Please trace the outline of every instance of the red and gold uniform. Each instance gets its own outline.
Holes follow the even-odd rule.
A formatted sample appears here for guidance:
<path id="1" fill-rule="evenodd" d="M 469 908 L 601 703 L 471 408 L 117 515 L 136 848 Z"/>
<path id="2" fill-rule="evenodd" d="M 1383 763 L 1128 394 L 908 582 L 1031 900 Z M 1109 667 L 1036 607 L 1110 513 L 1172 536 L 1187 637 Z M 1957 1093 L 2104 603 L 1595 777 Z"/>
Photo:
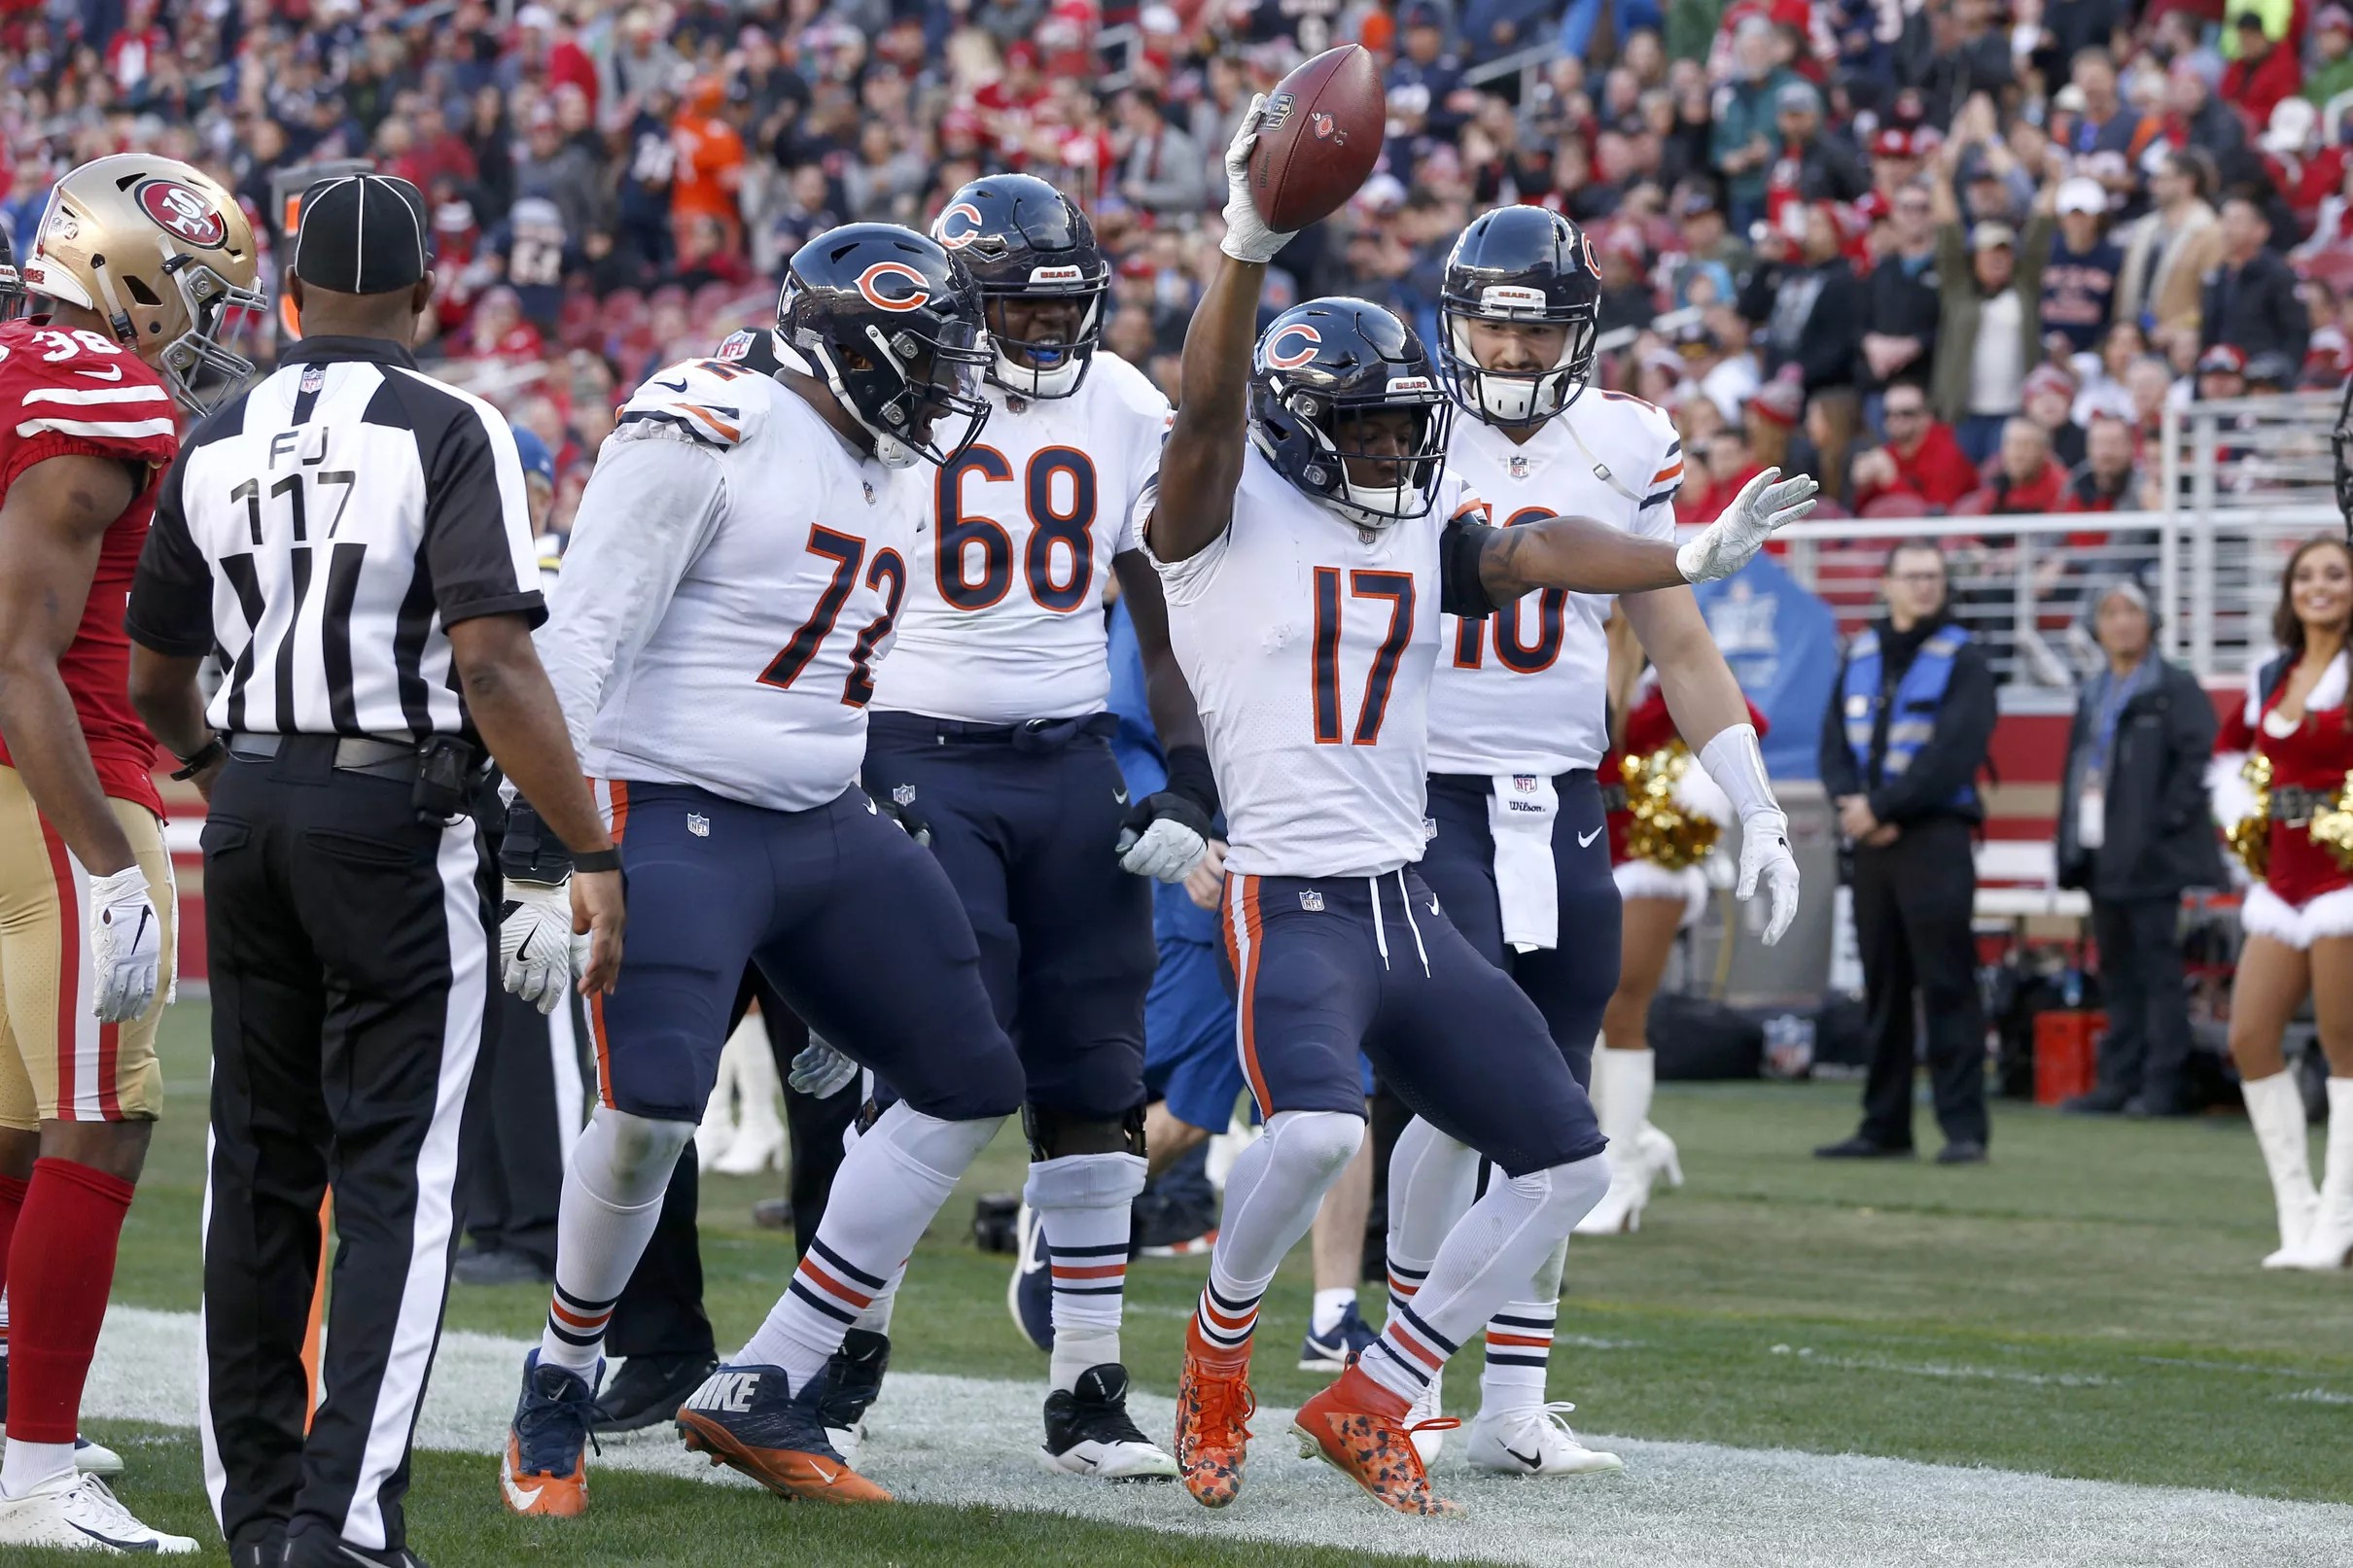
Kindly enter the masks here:
<path id="1" fill-rule="evenodd" d="M 2271 813 L 2265 879 L 2249 889 L 2241 911 L 2242 928 L 2302 950 L 2318 938 L 2353 934 L 2353 874 L 2313 837 L 2308 814 L 2295 808 L 2300 797 L 2323 809 L 2344 789 L 2353 764 L 2353 714 L 2348 714 L 2348 654 L 2339 651 L 2307 695 L 2301 719 L 2290 724 L 2280 710 L 2288 682 L 2284 656 L 2251 674 L 2245 702 L 2224 715 L 2217 737 L 2217 755 L 2226 761 L 2225 774 L 2236 773 L 2233 753 L 2256 753 L 2268 761 Z"/>
<path id="2" fill-rule="evenodd" d="M 1621 898 L 1654 897 L 1684 900 L 1686 924 L 1698 918 L 1705 903 L 1708 883 L 1701 865 L 1671 868 L 1633 856 L 1627 846 L 1633 819 L 1623 771 L 1625 762 L 1683 744 L 1653 668 L 1645 670 L 1635 688 L 1620 746 L 1606 760 L 1602 771 L 1610 857 Z M 1729 826 L 1735 815 L 1729 801 L 1700 766 L 1695 755 L 1677 785 L 1677 794 L 1688 809 Z M 1770 726 L 1752 703 L 1747 715 L 1761 737 Z"/>
<path id="3" fill-rule="evenodd" d="M 134 470 L 138 488 L 131 504 L 108 528 L 79 629 L 58 663 L 102 787 L 158 896 L 165 968 L 155 999 L 139 1020 L 101 1027 L 91 1012 L 91 982 L 84 955 L 88 876 L 38 811 L 0 736 L 0 1126 L 32 1131 L 45 1119 L 79 1121 L 154 1119 L 161 1104 L 153 1042 L 171 981 L 175 914 L 153 767 L 157 749 L 127 698 L 128 643 L 123 629 L 126 597 L 151 519 L 158 480 L 177 451 L 175 405 L 161 379 L 146 363 L 101 334 L 19 321 L 0 324 L 0 495 L 32 466 L 55 456 L 86 455 L 118 460 Z"/>

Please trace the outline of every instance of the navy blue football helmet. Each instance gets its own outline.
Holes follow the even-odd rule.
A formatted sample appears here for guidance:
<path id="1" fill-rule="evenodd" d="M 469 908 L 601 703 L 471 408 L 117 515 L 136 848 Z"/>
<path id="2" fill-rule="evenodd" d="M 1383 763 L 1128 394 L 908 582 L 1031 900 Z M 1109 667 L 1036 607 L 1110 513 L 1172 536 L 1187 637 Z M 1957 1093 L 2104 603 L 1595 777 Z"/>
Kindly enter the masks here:
<path id="1" fill-rule="evenodd" d="M 932 237 L 966 265 L 979 285 L 995 355 L 989 378 L 1008 392 L 1029 399 L 1058 399 L 1072 396 L 1085 376 L 1102 336 L 1103 303 L 1111 273 L 1085 214 L 1055 188 L 1030 174 L 996 174 L 971 181 L 957 191 L 932 225 Z M 1077 306 L 1078 321 L 1068 340 L 1019 338 L 1008 332 L 1003 301 L 1014 299 L 1069 299 Z"/>
<path id="2" fill-rule="evenodd" d="M 898 226 L 863 222 L 834 228 L 810 239 L 792 256 L 779 299 L 777 324 L 784 342 L 804 357 L 874 441 L 876 458 L 891 468 L 908 468 L 922 459 L 943 467 L 970 445 L 989 415 L 979 385 L 989 361 L 977 286 L 963 263 L 931 238 Z M 952 444 L 934 439 L 933 427 L 941 417 L 962 417 L 965 427 Z"/>
<path id="3" fill-rule="evenodd" d="M 1542 423 L 1567 410 L 1590 376 L 1596 354 L 1600 279 L 1590 240 L 1569 219 L 1540 207 L 1514 204 L 1475 218 L 1458 238 L 1449 258 L 1442 282 L 1440 356 L 1449 389 L 1465 411 L 1491 425 L 1524 427 Z M 1523 371 L 1484 369 L 1472 352 L 1466 323 L 1473 320 L 1501 324 L 1555 325 L 1567 329 L 1561 355 L 1552 366 Z"/>
<path id="4" fill-rule="evenodd" d="M 1425 516 L 1435 504 L 1453 410 L 1419 336 L 1391 311 L 1365 299 L 1327 296 L 1298 304 L 1276 318 L 1255 345 L 1250 381 L 1248 418 L 1252 442 L 1293 485 L 1360 528 L 1376 529 Z M 1367 450 L 1368 418 L 1392 411 L 1407 413 L 1410 433 L 1401 451 Z M 1391 465 L 1389 483 L 1360 483 L 1350 472 L 1350 463 Z"/>

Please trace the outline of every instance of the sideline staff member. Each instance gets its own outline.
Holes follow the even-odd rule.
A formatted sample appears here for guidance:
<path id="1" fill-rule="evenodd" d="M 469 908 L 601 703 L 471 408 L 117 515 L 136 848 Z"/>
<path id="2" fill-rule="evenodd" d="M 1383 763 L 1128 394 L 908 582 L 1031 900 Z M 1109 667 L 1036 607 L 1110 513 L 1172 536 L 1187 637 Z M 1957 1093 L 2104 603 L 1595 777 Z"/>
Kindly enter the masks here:
<path id="1" fill-rule="evenodd" d="M 448 1291 L 460 1123 L 498 972 L 488 854 L 466 808 L 485 796 L 483 744 L 576 855 L 575 925 L 594 933 L 583 990 L 607 990 L 619 958 L 622 903 L 616 855 L 596 813 L 528 632 L 544 615 L 516 445 L 495 409 L 419 374 L 408 348 L 430 295 L 422 197 L 404 180 L 345 175 L 304 192 L 289 290 L 307 332 L 273 373 L 196 427 L 166 479 L 127 609 L 133 700 L 156 736 L 193 767 L 212 808 L 204 829 L 214 1060 L 204 1256 L 205 1360 L 200 1411 L 216 1510 L 235 1561 L 314 1565 L 408 1561 L 402 1511 L 408 1449 Z M 309 1392 L 299 1357 L 320 1252 L 319 1210 L 332 1168 L 339 1237 L 320 1408 L 304 1440 Z M 195 672 L 211 652 L 226 674 L 208 712 L 200 706 Z"/>
<path id="2" fill-rule="evenodd" d="M 1984 1022 L 1975 975 L 1973 834 L 1984 812 L 1974 780 L 1984 764 L 1997 715 L 1995 681 L 1982 647 L 1949 615 L 1946 557 L 1933 542 L 1899 543 L 1887 556 L 1882 582 L 1888 616 L 1858 634 L 1846 650 L 1822 733 L 1820 773 L 1852 851 L 1853 914 L 1865 976 L 1872 1056 L 1864 1093 L 1864 1119 L 1856 1136 L 1815 1150 L 1823 1158 L 1911 1157 L 1916 993 L 1926 1018 L 1927 1054 L 1937 1118 L 1947 1140 L 1939 1164 L 1976 1164 L 1985 1160 L 1988 1127 L 1984 1088 Z"/>

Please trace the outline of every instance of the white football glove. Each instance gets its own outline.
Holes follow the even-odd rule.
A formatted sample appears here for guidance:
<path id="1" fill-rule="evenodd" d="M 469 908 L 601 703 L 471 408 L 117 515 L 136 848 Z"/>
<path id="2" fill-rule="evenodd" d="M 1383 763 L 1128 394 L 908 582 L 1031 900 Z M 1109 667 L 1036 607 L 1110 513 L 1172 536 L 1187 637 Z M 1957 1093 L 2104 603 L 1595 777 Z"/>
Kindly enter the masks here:
<path id="1" fill-rule="evenodd" d="M 142 1016 L 159 987 L 161 926 L 144 872 L 135 864 L 112 875 L 89 880 L 88 946 L 93 983 L 92 1012 L 101 1024 L 122 1024 Z"/>
<path id="2" fill-rule="evenodd" d="M 1294 235 L 1272 230 L 1256 209 L 1249 188 L 1249 159 L 1268 102 L 1264 93 L 1254 96 L 1231 142 L 1224 160 L 1229 186 L 1229 199 L 1222 213 L 1227 229 L 1220 247 L 1226 255 L 1244 262 L 1267 263 Z"/>
<path id="3" fill-rule="evenodd" d="M 503 985 L 509 993 L 534 1005 L 544 1015 L 554 1012 L 570 991 L 575 970 L 575 940 L 569 885 L 509 880 L 505 882 L 506 907 L 500 929 Z"/>
<path id="4" fill-rule="evenodd" d="M 1738 897 L 1745 902 L 1754 895 L 1762 879 L 1769 898 L 1769 917 L 1763 940 L 1769 946 L 1776 944 L 1795 918 L 1800 898 L 1800 873 L 1788 844 L 1788 825 L 1785 814 L 1777 808 L 1761 808 L 1742 816 Z"/>
<path id="5" fill-rule="evenodd" d="M 800 1093 L 821 1098 L 827 1098 L 841 1090 L 860 1070 L 858 1063 L 812 1031 L 807 1046 L 793 1058 L 786 1080 L 789 1087 Z"/>
<path id="6" fill-rule="evenodd" d="M 1167 883 L 1181 883 L 1206 852 L 1211 828 L 1210 815 L 1197 803 L 1178 792 L 1163 790 L 1146 797 L 1130 811 L 1115 846 L 1122 871 Z"/>
<path id="7" fill-rule="evenodd" d="M 1813 508 L 1818 484 L 1811 476 L 1802 474 L 1782 482 L 1778 468 L 1768 468 L 1752 477 L 1719 518 L 1677 549 L 1677 566 L 1686 580 L 1695 583 L 1717 580 L 1735 574 L 1759 552 L 1773 533 L 1807 516 Z"/>

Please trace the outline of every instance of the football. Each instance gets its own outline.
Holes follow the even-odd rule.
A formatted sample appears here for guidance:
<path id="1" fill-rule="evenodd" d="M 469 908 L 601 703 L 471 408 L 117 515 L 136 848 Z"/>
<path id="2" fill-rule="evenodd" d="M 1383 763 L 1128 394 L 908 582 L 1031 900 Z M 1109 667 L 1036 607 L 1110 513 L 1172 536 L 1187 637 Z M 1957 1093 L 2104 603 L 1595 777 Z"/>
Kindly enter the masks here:
<path id="1" fill-rule="evenodd" d="M 1351 199 L 1374 170 L 1382 151 L 1386 122 L 1386 97 L 1373 54 L 1360 45 L 1349 44 L 1320 53 L 1292 70 L 1272 92 L 1249 164 L 1252 195 L 1260 215 L 1277 232 L 1293 232 L 1324 219 Z"/>

